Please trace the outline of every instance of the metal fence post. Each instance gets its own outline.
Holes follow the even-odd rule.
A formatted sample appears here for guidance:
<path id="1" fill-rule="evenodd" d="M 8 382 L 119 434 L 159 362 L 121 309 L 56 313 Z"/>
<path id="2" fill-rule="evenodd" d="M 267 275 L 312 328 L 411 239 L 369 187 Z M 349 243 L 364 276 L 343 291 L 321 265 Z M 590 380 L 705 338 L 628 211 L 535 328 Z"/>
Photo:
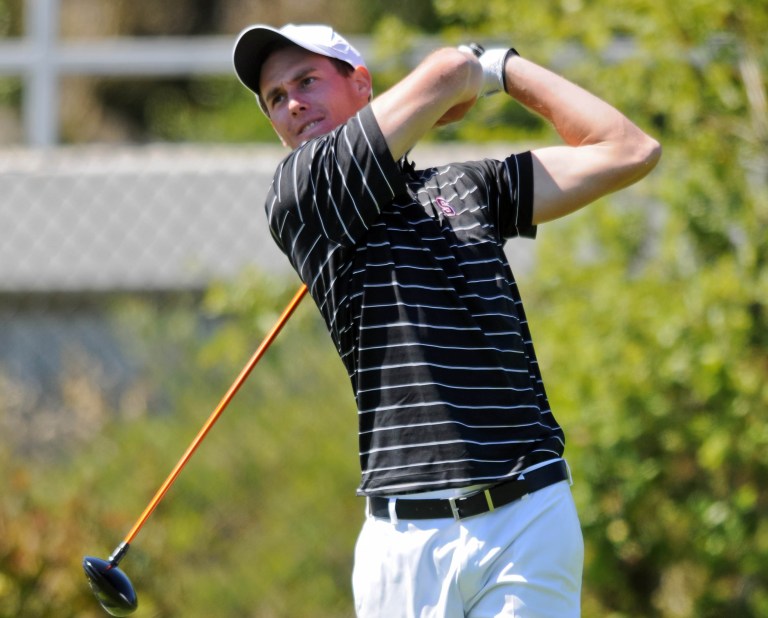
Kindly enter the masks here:
<path id="1" fill-rule="evenodd" d="M 25 37 L 31 51 L 31 57 L 24 74 L 23 118 L 25 138 L 28 144 L 35 146 L 52 146 L 58 141 L 59 109 L 58 75 L 55 65 L 55 49 L 57 45 L 59 20 L 59 0 L 25 0 Z"/>

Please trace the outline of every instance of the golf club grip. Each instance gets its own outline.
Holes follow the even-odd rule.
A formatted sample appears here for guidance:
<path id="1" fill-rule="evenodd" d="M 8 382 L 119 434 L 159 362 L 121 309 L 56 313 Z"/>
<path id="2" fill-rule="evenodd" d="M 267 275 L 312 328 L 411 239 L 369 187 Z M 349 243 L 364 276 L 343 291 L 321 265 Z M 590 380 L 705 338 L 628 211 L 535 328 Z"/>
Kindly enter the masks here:
<path id="1" fill-rule="evenodd" d="M 308 290 L 306 285 L 302 284 L 271 330 L 266 336 L 212 413 L 188 448 L 159 489 L 133 527 L 123 541 L 126 545 L 131 543 L 178 476 L 199 445 L 218 419 L 247 378 L 255 366 L 282 329 Z"/>

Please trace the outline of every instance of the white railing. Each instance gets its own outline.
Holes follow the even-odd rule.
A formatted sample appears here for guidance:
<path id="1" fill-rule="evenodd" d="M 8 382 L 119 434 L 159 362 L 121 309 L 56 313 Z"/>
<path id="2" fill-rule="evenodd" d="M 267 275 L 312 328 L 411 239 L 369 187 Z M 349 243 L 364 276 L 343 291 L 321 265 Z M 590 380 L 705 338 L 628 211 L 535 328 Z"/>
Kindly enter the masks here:
<path id="1" fill-rule="evenodd" d="M 60 0 L 25 0 L 24 11 L 25 34 L 21 39 L 0 41 L 0 75 L 18 75 L 22 77 L 23 96 L 22 111 L 25 143 L 35 146 L 48 146 L 56 144 L 59 134 L 59 77 L 65 75 L 141 75 L 154 76 L 165 75 L 220 74 L 232 71 L 231 54 L 233 39 L 229 36 L 184 38 L 180 37 L 156 38 L 120 38 L 95 41 L 60 41 L 58 37 Z"/>
<path id="2" fill-rule="evenodd" d="M 0 41 L 0 75 L 18 75 L 22 77 L 23 98 L 22 109 L 25 143 L 32 146 L 51 146 L 57 143 L 59 136 L 59 77 L 66 75 L 133 75 L 156 76 L 212 75 L 233 74 L 231 57 L 234 40 L 234 35 L 183 37 L 123 37 L 91 41 L 59 41 L 59 22 L 60 0 L 24 0 L 24 36 L 19 39 Z M 368 45 L 366 40 L 353 39 L 353 44 L 366 56 Z"/>

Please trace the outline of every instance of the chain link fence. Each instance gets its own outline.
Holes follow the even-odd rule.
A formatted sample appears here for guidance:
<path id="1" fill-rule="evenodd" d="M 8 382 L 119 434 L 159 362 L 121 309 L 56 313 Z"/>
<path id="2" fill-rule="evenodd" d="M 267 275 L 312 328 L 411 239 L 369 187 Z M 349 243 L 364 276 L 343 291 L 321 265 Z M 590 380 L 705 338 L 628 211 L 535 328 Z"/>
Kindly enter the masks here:
<path id="1" fill-rule="evenodd" d="M 22 451 L 42 451 L 66 444 L 98 428 L 98 420 L 107 408 L 126 408 L 126 399 L 140 397 L 141 360 L 129 351 L 116 329 L 114 306 L 137 296 L 160 307 L 176 307 L 183 298 L 192 311 L 211 282 L 231 280 L 248 267 L 289 274 L 289 265 L 276 248 L 265 225 L 262 205 L 274 168 L 286 152 L 278 147 L 243 148 L 166 146 L 98 147 L 0 151 L 0 433 Z"/>
<path id="2" fill-rule="evenodd" d="M 274 169 L 285 152 L 278 148 L 243 149 L 154 146 L 142 148 L 82 148 L 46 150 L 16 150 L 0 152 L 0 228 L 4 232 L 0 250 L 0 294 L 67 292 L 166 291 L 204 288 L 213 279 L 230 277 L 247 265 L 281 267 L 286 264 L 273 247 L 265 226 L 262 205 Z"/>

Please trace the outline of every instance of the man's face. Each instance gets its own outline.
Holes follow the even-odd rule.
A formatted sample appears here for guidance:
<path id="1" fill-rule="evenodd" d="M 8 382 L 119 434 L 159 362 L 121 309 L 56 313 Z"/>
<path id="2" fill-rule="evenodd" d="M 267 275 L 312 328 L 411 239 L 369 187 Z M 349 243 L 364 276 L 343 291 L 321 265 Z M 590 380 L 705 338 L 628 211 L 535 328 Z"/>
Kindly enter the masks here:
<path id="1" fill-rule="evenodd" d="M 365 68 L 359 67 L 349 76 L 343 76 L 329 58 L 293 46 L 276 51 L 267 58 L 262 67 L 260 78 L 260 91 L 273 127 L 285 145 L 293 149 L 310 139 L 326 134 L 345 122 L 367 104 L 371 91 L 370 75 Z"/>

